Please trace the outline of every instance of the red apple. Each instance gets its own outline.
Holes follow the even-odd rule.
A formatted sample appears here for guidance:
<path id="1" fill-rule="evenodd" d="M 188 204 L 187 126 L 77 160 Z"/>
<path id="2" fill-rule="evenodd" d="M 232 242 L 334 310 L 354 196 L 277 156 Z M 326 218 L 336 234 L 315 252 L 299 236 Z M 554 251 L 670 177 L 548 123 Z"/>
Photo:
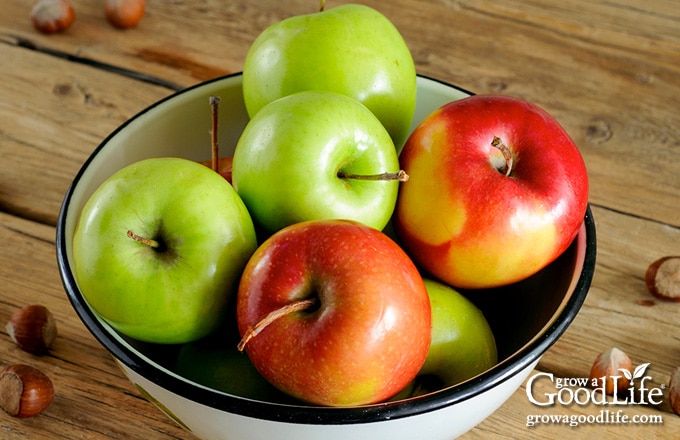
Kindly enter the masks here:
<path id="1" fill-rule="evenodd" d="M 237 299 L 237 321 L 243 344 L 253 364 L 262 375 L 281 390 L 306 402 L 329 406 L 351 406 L 383 401 L 396 394 L 413 380 L 425 361 L 431 340 L 431 310 L 427 291 L 417 268 L 400 247 L 383 233 L 359 223 L 343 220 L 316 220 L 292 225 L 279 231 L 264 242 L 252 257 L 243 272 Z"/>
<path id="2" fill-rule="evenodd" d="M 232 168 L 233 158 L 229 156 L 230 157 L 221 157 L 218 159 L 216 172 L 217 172 L 231 184 L 232 182 Z M 206 160 L 198 162 L 201 164 L 212 168 L 213 165 L 212 160 Z"/>
<path id="3" fill-rule="evenodd" d="M 428 116 L 413 132 L 400 154 L 401 165 L 411 179 L 401 186 L 394 217 L 395 229 L 405 249 L 417 264 L 444 282 L 460 288 L 486 288 L 512 283 L 532 275 L 550 263 L 570 245 L 583 221 L 588 202 L 588 178 L 583 158 L 571 138 L 553 117 L 535 105 L 516 98 L 492 95 L 477 95 L 448 103 Z"/>

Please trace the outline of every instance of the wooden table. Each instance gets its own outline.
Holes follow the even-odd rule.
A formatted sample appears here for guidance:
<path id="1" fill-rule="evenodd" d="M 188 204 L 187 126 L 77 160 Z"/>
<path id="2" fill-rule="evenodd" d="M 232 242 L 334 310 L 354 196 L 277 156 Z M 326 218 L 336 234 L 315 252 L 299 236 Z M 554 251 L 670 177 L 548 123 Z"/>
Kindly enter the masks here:
<path id="1" fill-rule="evenodd" d="M 680 253 L 680 8 L 676 0 L 612 0 L 604 3 L 587 0 L 476 0 L 366 0 L 390 18 L 401 31 L 412 51 L 419 72 L 479 93 L 500 93 L 522 97 L 543 106 L 563 124 L 583 151 L 591 179 L 590 199 L 598 233 L 598 263 L 590 293 L 576 321 L 542 359 L 535 373 L 548 372 L 562 378 L 587 377 L 595 355 L 615 345 L 630 355 L 634 365 L 650 363 L 647 373 L 660 388 L 680 362 L 680 304 L 654 300 L 645 289 L 644 274 L 649 263 L 664 255 Z M 50 308 L 58 320 L 59 336 L 50 354 L 38 358 L 21 351 L 0 330 L 0 364 L 29 363 L 45 371 L 54 381 L 56 396 L 50 408 L 35 418 L 19 420 L 0 413 L 0 438 L 11 439 L 194 438 L 142 398 L 80 322 L 65 296 L 55 263 L 55 227 L 59 205 L 72 178 L 96 145 L 120 124 L 140 110 L 175 91 L 210 78 L 240 70 L 250 43 L 265 27 L 288 16 L 310 12 L 319 4 L 315 1 L 149 0 L 145 18 L 135 30 L 119 31 L 105 23 L 101 1 L 73 0 L 78 20 L 66 33 L 49 36 L 38 34 L 29 24 L 29 0 L 3 0 L 0 28 L 0 324 L 22 305 L 41 302 Z M 631 417 L 662 418 L 663 424 L 585 424 L 575 428 L 556 423 L 526 427 L 528 415 L 596 416 L 602 407 L 573 405 L 540 407 L 529 402 L 525 384 L 497 412 L 463 437 L 467 439 L 550 438 L 679 438 L 680 418 L 671 412 L 665 391 L 661 405 L 618 407 Z M 545 380 L 534 389 L 536 393 L 551 390 Z M 328 0 L 327 7 L 346 2 Z"/>

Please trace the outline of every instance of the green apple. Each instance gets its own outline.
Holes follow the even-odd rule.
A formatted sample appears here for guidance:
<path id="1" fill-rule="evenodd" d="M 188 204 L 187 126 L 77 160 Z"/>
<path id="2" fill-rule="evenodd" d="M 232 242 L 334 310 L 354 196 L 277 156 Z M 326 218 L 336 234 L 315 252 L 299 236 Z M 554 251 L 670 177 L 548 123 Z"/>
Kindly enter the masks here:
<path id="1" fill-rule="evenodd" d="M 408 47 L 399 31 L 383 14 L 367 6 L 354 4 L 347 4 L 319 12 L 287 18 L 265 29 L 254 41 L 247 54 L 243 69 L 243 94 L 248 114 L 252 117 L 268 103 L 287 95 L 306 90 L 334 91 L 357 99 L 369 108 L 386 127 L 397 147 L 401 147 L 408 134 L 414 113 L 416 100 L 416 73 L 413 59 Z"/>
<path id="2" fill-rule="evenodd" d="M 214 171 L 193 161 L 177 158 L 154 158 L 136 162 L 123 168 L 107 179 L 92 195 L 83 208 L 73 239 L 73 254 L 75 275 L 81 291 L 95 312 L 121 333 L 141 341 L 157 343 L 183 343 L 203 337 L 220 324 L 227 302 L 236 290 L 241 272 L 257 245 L 253 223 L 245 206 L 230 184 Z"/>
<path id="3" fill-rule="evenodd" d="M 291 224 L 307 220 L 340 219 L 354 220 L 380 230 L 384 228 L 391 216 L 395 206 L 399 181 L 386 179 L 400 177 L 398 157 L 391 138 L 374 114 L 356 100 L 337 93 L 308 91 L 293 94 L 279 99 L 267 105 L 248 122 L 236 146 L 232 166 L 232 182 L 256 222 L 271 233 Z"/>
<path id="4" fill-rule="evenodd" d="M 471 301 L 448 285 L 426 278 L 425 285 L 429 295 L 432 312 L 432 341 L 426 360 L 419 374 L 419 379 L 429 378 L 428 383 L 436 383 L 435 388 L 452 386 L 471 378 L 494 366 L 497 362 L 497 352 L 494 335 L 483 313 Z"/>
<path id="5" fill-rule="evenodd" d="M 211 337 L 183 345 L 179 351 L 174 370 L 179 374 L 187 379 L 210 388 L 231 394 L 256 400 L 281 403 L 292 403 L 294 399 L 280 391 L 263 378 L 250 361 L 246 354 L 237 350 L 235 343 L 230 346 L 216 342 Z"/>

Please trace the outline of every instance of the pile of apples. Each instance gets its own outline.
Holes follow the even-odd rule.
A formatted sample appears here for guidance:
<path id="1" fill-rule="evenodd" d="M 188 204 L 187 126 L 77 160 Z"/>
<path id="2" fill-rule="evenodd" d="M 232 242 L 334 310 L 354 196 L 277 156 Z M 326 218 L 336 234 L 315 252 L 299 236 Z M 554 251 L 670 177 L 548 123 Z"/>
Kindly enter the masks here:
<path id="1" fill-rule="evenodd" d="M 243 68 L 243 95 L 250 120 L 238 141 L 233 158 L 222 158 L 223 172 L 180 157 L 147 159 L 121 169 L 101 185 L 83 208 L 73 239 L 74 269 L 80 288 L 92 308 L 115 329 L 133 339 L 154 344 L 181 344 L 175 368 L 186 377 L 228 392 L 262 399 L 291 398 L 317 405 L 342 406 L 369 404 L 412 394 L 434 377 L 438 387 L 452 386 L 493 366 L 498 360 L 493 334 L 481 311 L 455 289 L 487 288 L 516 282 L 536 273 L 560 255 L 577 235 L 587 207 L 588 183 L 583 159 L 571 139 L 553 118 L 533 104 L 511 97 L 480 95 L 454 101 L 433 112 L 408 136 L 416 104 L 416 72 L 409 49 L 394 24 L 373 8 L 350 4 L 284 20 L 266 29 L 252 44 Z"/>

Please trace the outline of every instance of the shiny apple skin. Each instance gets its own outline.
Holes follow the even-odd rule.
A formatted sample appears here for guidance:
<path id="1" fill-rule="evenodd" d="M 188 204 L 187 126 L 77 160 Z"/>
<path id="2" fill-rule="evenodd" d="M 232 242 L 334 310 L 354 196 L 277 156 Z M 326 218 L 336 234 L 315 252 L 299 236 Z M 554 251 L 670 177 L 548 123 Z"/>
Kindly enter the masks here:
<path id="1" fill-rule="evenodd" d="M 305 15 L 293 16 L 274 24 L 263 31 L 252 44 L 244 61 L 243 74 L 243 89 L 246 108 L 251 118 L 267 104 L 281 97 L 306 90 L 331 91 L 349 96 L 361 102 L 374 113 L 390 133 L 395 145 L 400 147 L 408 136 L 416 105 L 416 73 L 414 61 L 406 42 L 396 27 L 382 13 L 368 6 L 357 4 L 346 4 Z"/>
<path id="2" fill-rule="evenodd" d="M 441 281 L 460 288 L 486 288 L 509 284 L 531 276 L 550 263 L 570 245 L 583 221 L 588 201 L 588 175 L 582 155 L 568 134 L 551 115 L 533 104 L 520 99 L 497 95 L 476 95 L 446 104 L 424 119 L 410 136 L 400 154 L 400 163 L 411 179 L 401 187 L 393 220 L 400 242 L 416 263 Z M 497 135 L 512 151 L 514 162 L 510 175 L 506 176 L 497 168 L 504 163 L 500 150 L 490 144 Z"/>
<path id="3" fill-rule="evenodd" d="M 382 232 L 358 223 L 344 220 L 322 220 L 294 224 L 273 235 L 256 251 L 243 272 L 237 299 L 237 321 L 241 335 L 271 312 L 295 301 L 312 297 L 318 298 L 318 307 L 287 315 L 273 322 L 247 343 L 245 350 L 260 373 L 278 388 L 292 396 L 310 403 L 329 406 L 352 406 L 383 401 L 395 395 L 413 380 L 425 361 L 431 340 L 431 312 L 428 294 L 418 270 L 402 249 Z"/>
<path id="4" fill-rule="evenodd" d="M 297 222 L 322 219 L 349 219 L 382 230 L 392 217 L 400 182 L 341 178 L 338 171 L 362 175 L 399 172 L 398 154 L 388 133 L 374 114 L 356 100 L 341 94 L 330 92 L 307 91 L 285 96 L 265 106 L 248 123 L 238 141 L 234 154 L 232 180 L 234 187 L 246 205 L 255 223 L 270 233 Z"/>
<path id="5" fill-rule="evenodd" d="M 73 238 L 74 269 L 78 284 L 89 304 L 110 325 L 127 336 L 141 341 L 159 344 L 182 344 L 202 338 L 217 328 L 225 316 L 228 302 L 236 292 L 241 271 L 257 246 L 254 226 L 246 207 L 235 191 L 224 179 L 205 167 L 187 159 L 172 157 L 159 157 L 136 161 L 119 170 L 98 187 L 83 207 Z M 129 238 L 127 230 L 164 242 L 165 250 L 158 250 Z"/>
<path id="6" fill-rule="evenodd" d="M 493 367 L 498 361 L 497 349 L 494 334 L 482 311 L 463 295 L 451 287 L 431 279 L 424 279 L 429 294 L 432 312 L 432 340 L 428 355 L 419 375 L 432 375 L 438 379 L 442 388 L 456 385 L 477 375 Z"/>

